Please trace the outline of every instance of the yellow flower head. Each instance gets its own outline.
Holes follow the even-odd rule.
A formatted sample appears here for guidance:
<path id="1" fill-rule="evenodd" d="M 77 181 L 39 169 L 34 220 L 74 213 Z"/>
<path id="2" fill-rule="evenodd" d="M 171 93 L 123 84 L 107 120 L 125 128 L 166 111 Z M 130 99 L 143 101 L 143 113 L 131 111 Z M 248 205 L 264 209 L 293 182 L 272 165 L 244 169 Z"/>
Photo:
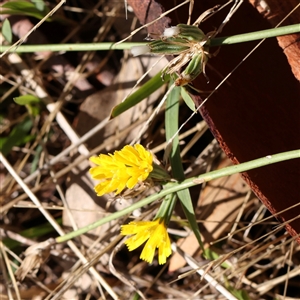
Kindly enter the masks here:
<path id="1" fill-rule="evenodd" d="M 147 241 L 141 253 L 140 258 L 144 260 L 149 263 L 152 263 L 155 253 L 156 248 L 158 248 L 158 260 L 159 264 L 166 264 L 166 258 L 172 254 L 171 245 L 169 236 L 163 219 L 159 218 L 153 221 L 135 221 L 131 222 L 127 225 L 121 226 L 121 235 L 130 235 L 135 234 L 135 235 L 126 240 L 125 243 L 130 251 L 134 250 Z"/>
<path id="2" fill-rule="evenodd" d="M 126 145 L 121 151 L 115 151 L 113 155 L 111 154 L 105 155 L 101 154 L 97 157 L 91 157 L 90 160 L 98 166 L 92 167 L 89 171 L 93 179 L 101 181 L 95 186 L 95 190 L 98 196 L 101 196 L 107 193 L 114 192 L 116 195 L 123 191 L 126 187 L 131 189 L 138 183 L 146 180 L 153 168 L 152 164 L 153 160 L 152 154 L 141 145 L 137 144 L 133 146 Z"/>

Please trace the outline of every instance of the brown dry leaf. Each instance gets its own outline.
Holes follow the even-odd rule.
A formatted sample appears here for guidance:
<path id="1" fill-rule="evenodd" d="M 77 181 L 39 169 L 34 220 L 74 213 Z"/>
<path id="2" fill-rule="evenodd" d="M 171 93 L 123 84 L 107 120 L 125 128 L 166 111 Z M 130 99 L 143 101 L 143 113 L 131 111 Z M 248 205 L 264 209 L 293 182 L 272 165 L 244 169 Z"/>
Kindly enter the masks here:
<path id="1" fill-rule="evenodd" d="M 101 218 L 105 216 L 106 210 L 105 210 L 108 197 L 103 196 L 98 198 L 93 189 L 95 185 L 95 181 L 92 180 L 88 172 L 90 165 L 88 161 L 84 161 L 75 168 L 73 168 L 69 175 L 69 178 L 65 197 L 68 204 L 68 209 L 66 208 L 63 212 L 63 222 L 64 226 L 68 226 L 72 227 L 72 221 L 75 223 L 77 228 L 81 228 L 95 222 Z M 88 232 L 98 235 L 102 232 L 106 231 L 108 227 L 104 225 Z M 71 218 L 73 219 L 71 222 Z"/>
<path id="2" fill-rule="evenodd" d="M 45 299 L 47 295 L 48 295 L 46 290 L 42 287 L 37 285 L 33 286 L 31 286 L 31 287 L 25 290 L 21 290 L 21 288 L 19 292 L 20 292 L 21 299 L 33 299 L 31 300 Z M 47 285 L 45 285 L 49 290 L 53 290 L 59 286 L 60 282 L 59 281 L 55 283 L 51 283 Z M 3 295 L 0 295 L 0 298 L 1 300 L 5 300 L 7 298 L 2 298 L 1 296 Z M 14 294 L 15 298 L 12 299 L 17 299 L 15 295 Z"/>
<path id="3" fill-rule="evenodd" d="M 217 179 L 211 182 L 208 182 L 202 191 L 197 206 L 201 212 L 197 219 L 205 220 L 204 227 L 205 225 L 206 232 L 201 234 L 202 240 L 205 246 L 208 246 L 208 243 L 219 238 L 224 231 L 233 223 L 245 198 L 246 193 L 249 191 L 249 188 L 244 182 L 239 174 L 235 174 L 228 177 Z M 199 244 L 194 234 L 192 233 L 188 237 L 179 239 L 176 244 L 184 251 L 191 256 L 194 255 L 199 248 Z M 178 253 L 175 253 L 170 260 L 169 271 L 170 273 L 184 266 L 186 262 Z M 221 169 L 231 165 L 230 159 L 224 157 L 217 168 Z"/>
<path id="4" fill-rule="evenodd" d="M 200 218 L 205 220 L 205 227 L 208 233 L 204 240 L 205 243 L 208 243 L 220 237 L 220 236 L 234 221 L 244 200 L 247 193 L 250 189 L 242 179 L 240 174 L 234 174 L 228 177 L 218 179 L 208 183 L 203 190 L 198 201 L 198 207 L 202 210 Z M 231 161 L 225 156 L 223 160 L 218 167 L 218 170 L 232 165 Z"/>
<path id="5" fill-rule="evenodd" d="M 82 135 L 89 131 L 110 115 L 112 108 L 123 101 L 124 98 L 133 92 L 132 87 L 143 75 L 145 71 L 149 69 L 158 59 L 157 57 L 130 57 L 124 62 L 118 75 L 115 79 L 113 85 L 89 96 L 81 105 L 77 120 L 75 126 L 79 135 Z M 152 106 L 162 93 L 164 88 L 161 88 L 152 94 L 146 99 L 141 102 L 108 123 L 105 128 L 94 135 L 87 143 L 90 148 L 95 148 L 103 143 L 107 143 L 107 138 L 115 136 L 114 142 L 106 146 L 107 151 L 117 146 L 121 144 L 129 143 L 135 138 L 142 125 L 138 125 L 126 135 L 123 136 L 119 133 L 142 118 L 144 114 L 152 110 Z M 146 78 L 150 78 L 157 74 L 165 65 L 162 59 L 152 70 Z"/>
<path id="6" fill-rule="evenodd" d="M 22 281 L 30 271 L 34 274 L 37 272 L 40 266 L 49 256 L 50 252 L 50 247 L 55 243 L 54 239 L 49 239 L 45 241 L 31 246 L 26 249 L 25 254 L 24 252 L 25 257 L 21 265 L 15 274 L 18 280 Z"/>

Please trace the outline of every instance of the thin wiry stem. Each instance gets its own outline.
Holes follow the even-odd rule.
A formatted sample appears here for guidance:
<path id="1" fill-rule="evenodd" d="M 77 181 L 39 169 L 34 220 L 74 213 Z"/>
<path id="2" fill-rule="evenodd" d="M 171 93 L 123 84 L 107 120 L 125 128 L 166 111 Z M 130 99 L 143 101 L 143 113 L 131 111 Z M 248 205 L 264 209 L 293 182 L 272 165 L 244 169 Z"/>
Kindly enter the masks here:
<path id="1" fill-rule="evenodd" d="M 247 162 L 225 168 L 207 173 L 193 178 L 190 178 L 179 183 L 175 183 L 169 187 L 164 189 L 158 193 L 156 193 L 120 211 L 114 213 L 108 216 L 103 218 L 98 221 L 80 229 L 60 237 L 56 238 L 56 242 L 61 243 L 80 235 L 85 233 L 106 223 L 119 218 L 131 212 L 167 195 L 196 185 L 205 182 L 225 176 L 228 176 L 233 174 L 240 173 L 253 169 L 284 161 L 293 159 L 300 158 L 300 149 L 281 153 L 264 157 Z"/>
<path id="2" fill-rule="evenodd" d="M 22 45 L 12 51 L 13 52 L 22 53 L 26 53 L 48 51 L 56 52 L 61 51 L 67 52 L 74 51 L 88 51 L 111 50 L 126 50 L 130 49 L 134 46 L 140 45 L 144 45 L 147 43 L 123 43 L 119 44 L 111 43 L 85 43 L 81 44 L 56 44 L 34 45 Z M 284 26 L 277 28 L 236 35 L 228 37 L 223 37 L 215 38 L 211 39 L 210 46 L 219 46 L 239 43 L 257 40 L 296 33 L 300 32 L 300 24 L 293 24 L 295 25 Z M 12 47 L 10 46 L 1 46 L 1 51 L 5 52 Z"/>

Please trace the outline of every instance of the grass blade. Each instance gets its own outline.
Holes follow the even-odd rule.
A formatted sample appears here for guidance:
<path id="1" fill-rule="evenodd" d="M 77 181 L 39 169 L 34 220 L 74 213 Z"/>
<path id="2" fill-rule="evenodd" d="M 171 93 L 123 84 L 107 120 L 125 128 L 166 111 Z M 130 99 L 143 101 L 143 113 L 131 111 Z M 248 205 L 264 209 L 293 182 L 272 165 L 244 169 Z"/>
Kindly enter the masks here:
<path id="1" fill-rule="evenodd" d="M 166 136 L 167 142 L 171 139 L 178 130 L 179 108 L 180 94 L 181 90 L 176 86 L 172 91 L 167 98 L 165 118 Z M 177 192 L 177 195 L 180 201 L 185 214 L 192 229 L 198 241 L 203 252 L 204 249 L 193 206 L 190 194 L 188 189 L 184 189 Z M 172 142 L 172 148 L 170 154 L 170 162 L 172 167 L 173 177 L 179 181 L 184 180 L 184 171 L 181 160 L 179 145 L 179 140 L 177 135 Z"/>

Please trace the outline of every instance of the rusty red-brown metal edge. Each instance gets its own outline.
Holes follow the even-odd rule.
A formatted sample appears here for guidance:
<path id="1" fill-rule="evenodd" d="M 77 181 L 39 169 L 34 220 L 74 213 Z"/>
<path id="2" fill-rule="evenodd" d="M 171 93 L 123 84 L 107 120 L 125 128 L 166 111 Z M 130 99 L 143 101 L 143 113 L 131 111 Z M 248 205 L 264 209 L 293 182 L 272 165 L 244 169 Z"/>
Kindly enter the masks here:
<path id="1" fill-rule="evenodd" d="M 300 149 L 300 71 L 300 34 L 294 34 L 288 36 L 266 40 L 229 78 L 201 109 L 201 114 L 209 126 L 211 131 L 228 157 L 236 164 L 261 157 L 291 150 Z M 300 198 L 300 160 L 293 160 L 248 171 L 242 174 L 243 178 L 272 214 L 276 214 L 298 203 Z M 266 15 L 259 13 L 257 9 L 245 1 L 223 30 L 222 36 L 226 36 L 266 29 L 275 27 L 281 19 L 297 5 L 297 0 L 280 1 L 269 0 L 270 12 Z M 200 76 L 194 82 L 195 87 L 204 90 L 214 89 L 219 83 L 253 48 L 258 42 L 251 42 L 228 46 L 223 46 L 217 56 L 210 59 L 207 74 L 210 80 L 208 85 L 204 77 Z M 173 1 L 127 0 L 142 24 L 152 21 L 174 5 Z M 161 34 L 165 28 L 180 23 L 186 23 L 188 14 L 188 5 L 185 5 L 148 27 L 148 33 L 154 33 Z M 300 220 L 298 219 L 300 208 L 298 207 L 280 213 L 277 217 L 282 223 L 297 218 L 286 226 L 287 231 L 300 243 Z M 227 12 L 224 10 L 211 18 L 200 26 L 204 32 L 212 31 L 221 23 Z M 223 1 L 195 1 L 193 20 L 204 11 Z M 300 19 L 300 9 L 297 10 L 281 25 L 297 24 Z M 201 95 L 193 95 L 194 102 L 198 105 L 202 102 Z"/>

